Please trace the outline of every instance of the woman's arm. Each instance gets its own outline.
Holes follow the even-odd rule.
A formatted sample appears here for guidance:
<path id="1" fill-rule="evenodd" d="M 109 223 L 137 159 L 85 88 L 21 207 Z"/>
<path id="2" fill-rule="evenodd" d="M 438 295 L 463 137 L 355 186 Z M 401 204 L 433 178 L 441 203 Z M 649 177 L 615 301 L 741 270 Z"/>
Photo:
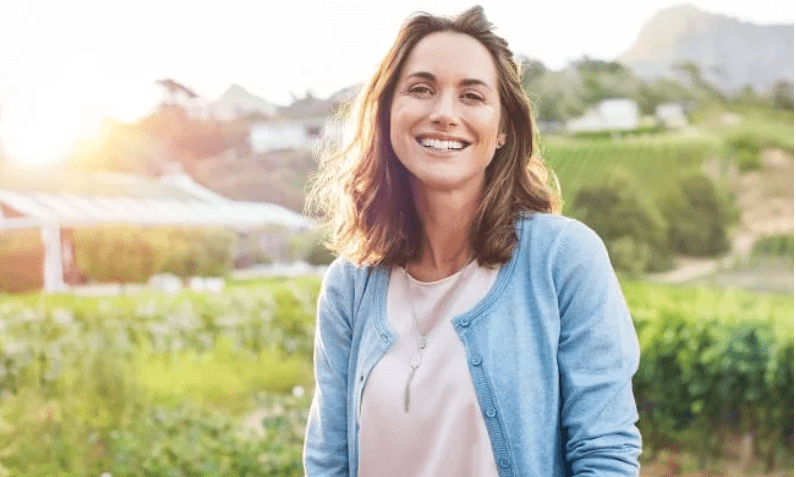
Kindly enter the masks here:
<path id="1" fill-rule="evenodd" d="M 561 329 L 558 353 L 562 397 L 561 420 L 565 441 L 566 460 L 574 475 L 634 476 L 639 474 L 638 456 L 641 451 L 641 437 L 635 425 L 638 415 L 632 391 L 632 377 L 639 364 L 639 346 L 630 315 L 603 242 L 591 229 L 578 222 L 571 222 L 561 239 L 554 273 L 561 317 Z"/>
<path id="2" fill-rule="evenodd" d="M 316 385 L 308 419 L 304 450 L 304 468 L 307 477 L 336 476 L 349 476 L 347 436 L 348 405 L 347 400 L 348 365 L 352 334 L 352 320 L 354 300 L 354 282 L 347 264 L 338 259 L 329 268 L 323 281 L 318 301 L 314 351 L 314 369 Z"/>

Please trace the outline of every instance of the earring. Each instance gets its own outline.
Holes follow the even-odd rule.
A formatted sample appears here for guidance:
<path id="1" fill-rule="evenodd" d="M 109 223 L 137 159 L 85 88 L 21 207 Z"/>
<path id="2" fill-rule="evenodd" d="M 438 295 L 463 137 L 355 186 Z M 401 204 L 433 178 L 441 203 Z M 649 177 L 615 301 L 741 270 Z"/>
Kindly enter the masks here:
<path id="1" fill-rule="evenodd" d="M 503 139 L 499 139 L 497 143 L 497 149 L 498 149 L 502 148 L 505 143 L 505 140 Z"/>

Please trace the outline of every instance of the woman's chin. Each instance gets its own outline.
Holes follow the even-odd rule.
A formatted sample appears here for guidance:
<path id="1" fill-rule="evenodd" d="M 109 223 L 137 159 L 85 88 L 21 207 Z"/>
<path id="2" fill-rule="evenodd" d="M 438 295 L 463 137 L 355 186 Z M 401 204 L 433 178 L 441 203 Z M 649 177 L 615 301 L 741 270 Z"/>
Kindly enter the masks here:
<path id="1" fill-rule="evenodd" d="M 479 194 L 482 189 L 484 179 L 484 175 L 478 176 L 464 176 L 459 173 L 455 173 L 450 171 L 428 171 L 428 172 L 414 176 L 414 186 L 423 189 L 428 192 L 445 193 L 454 193 L 459 192 L 463 193 L 470 192 L 475 195 Z"/>

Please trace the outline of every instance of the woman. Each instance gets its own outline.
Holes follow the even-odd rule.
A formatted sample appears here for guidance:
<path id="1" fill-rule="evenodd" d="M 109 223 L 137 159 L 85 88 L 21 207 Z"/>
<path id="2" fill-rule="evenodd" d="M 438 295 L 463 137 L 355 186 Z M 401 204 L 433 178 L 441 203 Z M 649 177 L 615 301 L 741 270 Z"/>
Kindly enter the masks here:
<path id="1" fill-rule="evenodd" d="M 315 350 L 316 389 L 309 417 L 305 447 L 305 468 L 308 476 L 478 476 L 637 475 L 640 444 L 631 378 L 638 364 L 638 344 L 627 308 L 601 240 L 583 224 L 554 214 L 559 199 L 549 188 L 544 167 L 534 153 L 534 127 L 530 107 L 506 41 L 493 34 L 480 6 L 450 20 L 423 14 L 409 18 L 370 83 L 362 91 L 355 114 L 356 134 L 347 148 L 323 161 L 312 199 L 325 210 L 331 229 L 331 245 L 341 256 L 328 269 L 319 298 Z"/>

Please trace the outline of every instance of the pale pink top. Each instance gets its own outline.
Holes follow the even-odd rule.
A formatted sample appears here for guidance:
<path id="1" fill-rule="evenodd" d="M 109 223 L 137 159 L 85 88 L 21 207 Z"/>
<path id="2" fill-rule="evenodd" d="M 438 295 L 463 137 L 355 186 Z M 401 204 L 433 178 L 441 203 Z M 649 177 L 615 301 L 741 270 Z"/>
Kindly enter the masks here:
<path id="1" fill-rule="evenodd" d="M 498 475 L 490 441 L 469 371 L 463 346 L 450 321 L 454 317 L 472 308 L 488 292 L 500 269 L 481 267 L 474 261 L 455 274 L 436 282 L 419 282 L 397 267 L 391 271 L 387 300 L 387 313 L 390 324 L 400 337 L 373 369 L 366 382 L 361 410 L 359 472 L 362 477 L 417 477 L 426 476 L 489 477 Z M 412 314 L 412 305 L 415 310 L 421 332 L 427 332 L 427 346 L 422 352 L 421 363 L 411 381 L 409 397 L 409 411 L 405 412 L 405 390 L 411 371 L 410 360 L 418 352 L 419 336 Z"/>

